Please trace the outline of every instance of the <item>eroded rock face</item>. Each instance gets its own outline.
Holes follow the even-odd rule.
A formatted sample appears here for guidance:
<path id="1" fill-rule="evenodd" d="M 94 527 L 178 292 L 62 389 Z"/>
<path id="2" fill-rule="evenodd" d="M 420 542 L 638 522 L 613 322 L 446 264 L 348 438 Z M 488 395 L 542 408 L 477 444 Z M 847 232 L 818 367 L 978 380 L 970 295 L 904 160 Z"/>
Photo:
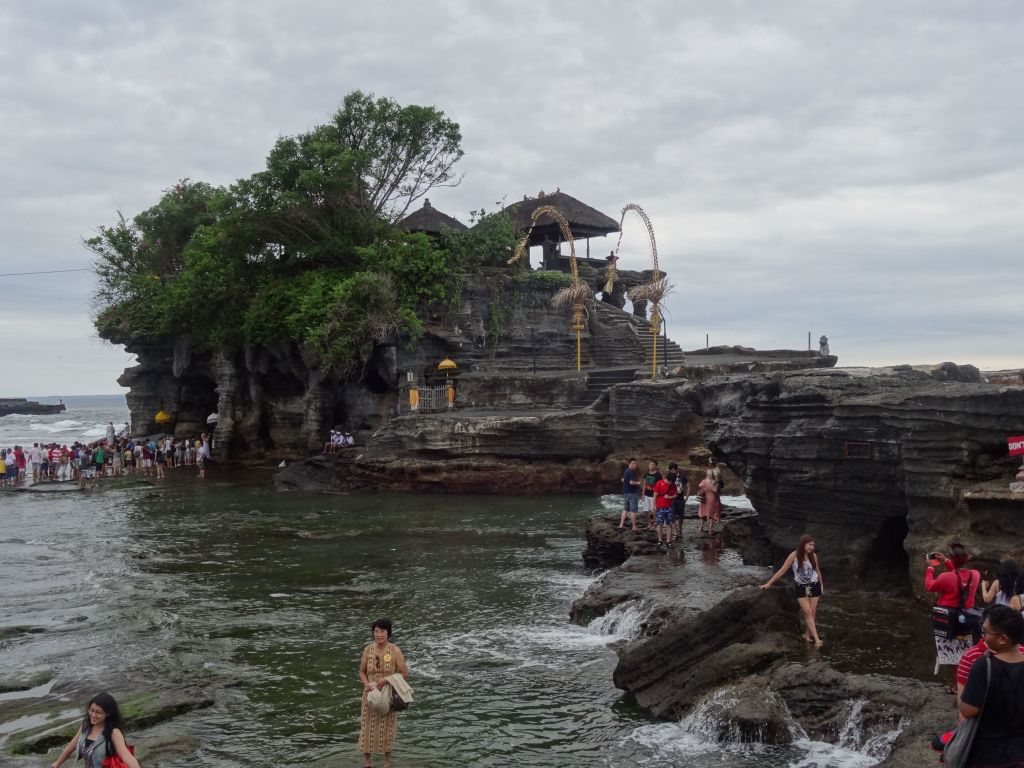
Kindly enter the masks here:
<path id="1" fill-rule="evenodd" d="M 840 578 L 861 580 L 880 576 L 879 587 L 910 572 L 918 581 L 919 555 L 960 539 L 983 563 L 1020 555 L 1024 532 L 1022 502 L 1006 490 L 1018 462 L 1007 456 L 1006 435 L 1024 433 L 1024 388 L 976 383 L 977 370 L 944 364 L 926 372 L 905 367 L 886 369 L 833 369 L 728 377 L 709 381 L 689 392 L 696 411 L 704 417 L 704 436 L 716 455 L 744 479 L 745 491 L 759 513 L 761 525 L 780 555 L 793 549 L 801 532 L 810 532 Z"/>
<path id="2" fill-rule="evenodd" d="M 531 412 L 540 409 L 562 410 L 586 392 L 586 379 L 575 373 L 576 345 L 569 313 L 550 307 L 551 296 L 561 286 L 548 275 L 494 269 L 473 277 L 464 288 L 461 306 L 454 312 L 425 319 L 425 337 L 412 350 L 402 343 L 377 346 L 359 374 L 342 380 L 321 369 L 308 352 L 291 343 L 210 351 L 195 347 L 185 335 L 154 344 L 118 338 L 139 360 L 117 380 L 129 390 L 127 399 L 135 435 L 161 431 L 153 419 L 160 409 L 173 414 L 175 435 L 190 438 L 210 429 L 207 418 L 216 412 L 219 459 L 295 458 L 319 451 L 333 426 L 353 433 L 360 445 L 396 416 L 409 410 L 405 385 L 411 374 L 421 386 L 443 358 L 451 358 L 459 364 L 458 407 Z M 643 347 L 629 324 L 605 323 L 593 312 L 582 336 L 582 363 L 585 368 L 612 360 L 625 368 L 643 363 Z"/>
<path id="3" fill-rule="evenodd" d="M 726 684 L 762 670 L 796 651 L 793 629 L 797 621 L 795 602 L 781 590 L 770 590 L 767 594 L 755 587 L 746 587 L 734 591 L 720 602 L 697 615 L 670 622 L 657 635 L 623 648 L 612 679 L 616 687 L 629 691 L 639 704 L 659 717 L 678 718 L 685 714 L 701 697 Z"/>
<path id="4" fill-rule="evenodd" d="M 680 722 L 683 729 L 702 740 L 780 745 L 808 738 L 856 750 L 890 766 L 926 765 L 929 738 L 947 729 L 955 716 L 951 699 L 941 684 L 879 674 L 849 674 L 833 667 L 800 639 L 797 606 L 790 587 L 777 587 L 764 591 L 755 586 L 767 576 L 767 569 L 740 566 L 728 552 L 707 560 L 691 521 L 684 525 L 684 552 L 648 551 L 639 546 L 623 564 L 611 568 L 573 604 L 574 619 L 587 622 L 594 614 L 630 614 L 616 606 L 632 600 L 642 609 L 635 617 L 649 611 L 648 619 L 629 635 L 638 639 L 615 646 L 620 660 L 614 672 L 614 683 L 656 716 Z M 605 517 L 591 519 L 587 544 L 592 548 L 597 538 L 614 545 L 622 537 Z M 826 643 L 843 645 L 849 638 L 839 631 L 826 636 Z M 757 519 L 747 516 L 729 523 L 738 529 Z M 888 648 L 889 653 L 917 652 L 917 648 Z M 872 617 L 877 609 L 867 600 L 862 608 Z"/>

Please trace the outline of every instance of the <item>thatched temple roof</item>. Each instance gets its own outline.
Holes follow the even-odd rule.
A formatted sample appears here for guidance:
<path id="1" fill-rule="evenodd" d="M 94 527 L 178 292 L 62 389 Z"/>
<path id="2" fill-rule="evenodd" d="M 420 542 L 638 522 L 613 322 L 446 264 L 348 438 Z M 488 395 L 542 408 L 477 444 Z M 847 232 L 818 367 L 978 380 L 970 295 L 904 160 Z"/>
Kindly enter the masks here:
<path id="1" fill-rule="evenodd" d="M 525 199 L 507 206 L 503 211 L 511 216 L 518 232 L 524 232 L 530 227 L 532 213 L 543 204 L 555 207 L 567 220 L 574 239 L 602 236 L 619 231 L 618 223 L 610 217 L 560 190 L 553 193 Z M 539 245 L 545 241 L 563 242 L 564 238 L 557 223 L 548 216 L 540 219 L 534 228 L 529 241 L 530 246 Z"/>
<path id="2" fill-rule="evenodd" d="M 433 207 L 428 199 L 425 199 L 423 206 L 398 222 L 395 226 L 401 230 L 414 233 L 419 232 L 437 236 L 444 228 L 462 231 L 469 229 L 463 223 Z"/>

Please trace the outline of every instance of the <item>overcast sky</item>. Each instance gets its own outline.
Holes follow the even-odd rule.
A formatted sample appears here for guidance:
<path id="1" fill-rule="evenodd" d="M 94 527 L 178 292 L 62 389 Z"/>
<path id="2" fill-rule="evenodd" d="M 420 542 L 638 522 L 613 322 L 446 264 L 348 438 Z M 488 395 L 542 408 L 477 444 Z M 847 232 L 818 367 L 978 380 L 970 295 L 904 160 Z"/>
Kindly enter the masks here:
<path id="1" fill-rule="evenodd" d="M 686 349 L 711 344 L 801 348 L 824 332 L 843 365 L 968 361 L 986 369 L 1024 366 L 1021 255 L 1024 227 L 1024 2 L 915 1 L 701 2 L 320 2 L 315 0 L 157 3 L 34 0 L 0 5 L 0 223 L 0 273 L 89 266 L 81 240 L 122 211 L 130 217 L 150 206 L 181 177 L 223 185 L 260 169 L 276 137 L 302 132 L 327 119 L 355 88 L 406 103 L 433 104 L 462 125 L 465 153 L 462 186 L 430 194 L 434 206 L 466 222 L 469 211 L 560 188 L 616 218 L 625 202 L 639 203 L 654 222 L 661 261 L 678 291 L 668 302 L 668 333 Z M 0 396 L 118 392 L 115 380 L 132 358 L 96 337 L 90 319 L 90 272 L 0 278 Z M 626 220 L 621 265 L 646 269 L 650 254 L 638 219 Z M 595 256 L 615 245 L 610 237 L 590 244 Z"/>

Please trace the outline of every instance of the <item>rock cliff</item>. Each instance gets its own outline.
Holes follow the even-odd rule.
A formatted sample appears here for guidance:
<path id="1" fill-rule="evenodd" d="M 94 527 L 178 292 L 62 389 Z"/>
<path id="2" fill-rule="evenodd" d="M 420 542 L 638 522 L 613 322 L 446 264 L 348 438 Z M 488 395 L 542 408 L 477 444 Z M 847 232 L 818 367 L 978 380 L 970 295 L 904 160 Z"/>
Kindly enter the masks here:
<path id="1" fill-rule="evenodd" d="M 960 539 L 986 566 L 1008 556 L 1022 557 L 1024 537 L 1024 495 L 1008 493 L 1008 483 L 1020 461 L 1008 456 L 1006 436 L 1024 432 L 1024 388 L 982 383 L 976 369 L 945 364 L 925 371 L 903 367 L 884 369 L 833 369 L 722 377 L 689 389 L 688 400 L 703 419 L 703 436 L 716 456 L 744 479 L 745 491 L 758 512 L 761 525 L 779 554 L 790 551 L 801 533 L 809 530 L 842 576 L 859 579 L 882 576 L 882 587 L 891 575 L 911 573 L 918 582 L 925 552 Z"/>
<path id="2" fill-rule="evenodd" d="M 402 415 L 385 424 L 345 465 L 320 476 L 320 487 L 348 487 L 396 480 L 410 488 L 510 492 L 616 492 L 623 460 L 631 455 L 681 461 L 695 484 L 704 465 L 683 461 L 699 443 L 707 445 L 720 465 L 734 472 L 759 515 L 759 530 L 744 532 L 753 563 L 776 564 L 806 530 L 815 536 L 835 582 L 861 582 L 887 591 L 920 580 L 922 554 L 960 539 L 985 568 L 1008 556 L 1024 559 L 1024 496 L 1008 489 L 1020 461 L 1007 455 L 1006 436 L 1024 433 L 1024 387 L 984 384 L 975 368 L 944 365 L 928 369 L 815 369 L 711 377 L 699 382 L 679 380 L 636 381 L 614 385 L 588 408 L 505 412 L 458 411 L 436 415 Z M 282 476 L 284 486 L 303 485 Z"/>
<path id="3" fill-rule="evenodd" d="M 180 436 L 192 436 L 207 429 L 209 416 L 217 414 L 216 437 L 222 458 L 296 457 L 319 450 L 332 426 L 353 432 L 361 442 L 408 407 L 404 387 L 410 374 L 421 383 L 446 356 L 458 362 L 459 406 L 509 409 L 562 408 L 579 398 L 586 388 L 585 378 L 575 374 L 576 344 L 569 313 L 551 308 L 550 299 L 567 277 L 561 273 L 513 272 L 507 269 L 489 269 L 467 279 L 459 306 L 452 312 L 425 318 L 426 336 L 413 348 L 402 342 L 377 346 L 358 376 L 341 380 L 313 366 L 295 344 L 212 350 L 197 349 L 185 335 L 150 344 L 130 339 L 119 339 L 139 360 L 117 380 L 125 388 L 135 434 L 159 431 L 153 417 L 162 409 L 174 416 L 173 431 Z M 604 323 L 594 312 L 582 337 L 582 364 L 589 368 L 612 359 L 622 367 L 640 366 L 644 353 L 635 329 L 627 323 Z M 635 283 L 640 273 L 626 273 Z"/>
<path id="4" fill-rule="evenodd" d="M 609 519 L 597 516 L 589 521 L 585 562 L 603 555 L 626 560 L 603 574 L 573 606 L 571 615 L 577 622 L 612 613 L 626 600 L 641 620 L 637 632 L 614 646 L 619 659 L 613 674 L 615 685 L 629 693 L 636 703 L 658 717 L 675 721 L 707 742 L 783 745 L 802 739 L 835 744 L 892 767 L 921 765 L 930 760 L 927 744 L 932 736 L 946 729 L 953 716 L 952 699 L 939 683 L 908 677 L 915 672 L 899 660 L 892 664 L 877 649 L 886 645 L 886 627 L 873 625 L 864 632 L 851 631 L 878 614 L 900 616 L 899 640 L 911 647 L 929 638 L 906 616 L 918 607 L 906 597 L 882 601 L 877 594 L 849 594 L 840 598 L 832 591 L 819 615 L 819 626 L 825 625 L 825 649 L 815 650 L 800 641 L 797 607 L 789 587 L 775 587 L 766 592 L 754 587 L 765 579 L 769 570 L 740 565 L 723 543 L 697 536 L 696 525 L 686 520 L 676 550 L 662 551 L 647 546 L 645 533 L 619 533 Z M 902 677 L 886 673 L 894 667 Z M 729 525 L 752 519 L 744 516 Z"/>

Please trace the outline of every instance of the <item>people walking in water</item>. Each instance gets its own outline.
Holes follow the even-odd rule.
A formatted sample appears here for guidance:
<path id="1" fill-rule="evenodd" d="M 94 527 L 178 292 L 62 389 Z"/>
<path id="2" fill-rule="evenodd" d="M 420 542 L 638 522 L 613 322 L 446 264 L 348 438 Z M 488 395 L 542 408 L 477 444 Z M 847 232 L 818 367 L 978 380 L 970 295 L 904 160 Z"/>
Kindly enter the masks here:
<path id="1" fill-rule="evenodd" d="M 982 580 L 982 600 L 985 604 L 1010 605 L 1010 601 L 1015 595 L 1015 588 L 1020 572 L 1018 565 L 1014 559 L 1008 559 L 1001 562 L 994 580 Z"/>
<path id="2" fill-rule="evenodd" d="M 700 532 L 704 533 L 704 523 L 708 524 L 707 532 L 713 535 L 715 526 L 720 519 L 722 508 L 720 499 L 721 483 L 715 477 L 714 470 L 708 469 L 703 480 L 698 484 L 698 499 L 700 503 L 698 512 L 700 520 Z"/>
<path id="3" fill-rule="evenodd" d="M 50 768 L 59 768 L 77 750 L 76 761 L 83 760 L 85 768 L 101 768 L 104 760 L 115 753 L 130 768 L 140 768 L 139 764 L 125 742 L 121 712 L 115 700 L 109 693 L 101 692 L 89 701 L 84 719 L 76 734 L 64 748 Z"/>
<path id="4" fill-rule="evenodd" d="M 790 569 L 794 579 L 794 588 L 804 624 L 803 638 L 805 642 L 812 643 L 817 647 L 822 647 L 822 642 L 816 628 L 816 612 L 819 600 L 823 593 L 823 580 L 813 537 L 808 534 L 800 536 L 796 550 L 790 553 L 780 568 L 760 589 L 767 590 Z"/>
<path id="5" fill-rule="evenodd" d="M 393 626 L 389 618 L 379 618 L 371 625 L 373 641 L 364 648 L 359 667 L 359 675 L 364 687 L 361 703 L 358 749 L 363 753 L 365 768 L 373 768 L 373 754 L 384 754 L 384 768 L 391 768 L 393 751 L 396 737 L 398 712 L 392 710 L 384 714 L 379 713 L 369 706 L 367 696 L 372 689 L 385 687 L 387 676 L 397 673 L 408 679 L 409 671 L 400 648 L 390 642 Z"/>
<path id="6" fill-rule="evenodd" d="M 624 504 L 618 528 L 621 532 L 625 527 L 627 515 L 631 517 L 632 531 L 637 531 L 637 517 L 640 489 L 643 483 L 639 476 L 638 463 L 635 458 L 630 458 L 628 465 L 622 477 L 622 488 Z"/>
<path id="7" fill-rule="evenodd" d="M 951 543 L 948 554 L 936 553 L 929 554 L 924 581 L 924 591 L 938 593 L 937 608 L 956 609 L 957 613 L 974 608 L 976 592 L 981 581 L 981 574 L 976 570 L 963 570 L 970 560 L 970 555 L 961 543 Z M 935 674 L 939 672 L 941 666 L 957 664 L 963 654 L 973 643 L 969 625 L 965 624 L 966 629 L 964 634 L 951 637 L 943 637 L 937 632 L 935 636 L 936 654 Z"/>

